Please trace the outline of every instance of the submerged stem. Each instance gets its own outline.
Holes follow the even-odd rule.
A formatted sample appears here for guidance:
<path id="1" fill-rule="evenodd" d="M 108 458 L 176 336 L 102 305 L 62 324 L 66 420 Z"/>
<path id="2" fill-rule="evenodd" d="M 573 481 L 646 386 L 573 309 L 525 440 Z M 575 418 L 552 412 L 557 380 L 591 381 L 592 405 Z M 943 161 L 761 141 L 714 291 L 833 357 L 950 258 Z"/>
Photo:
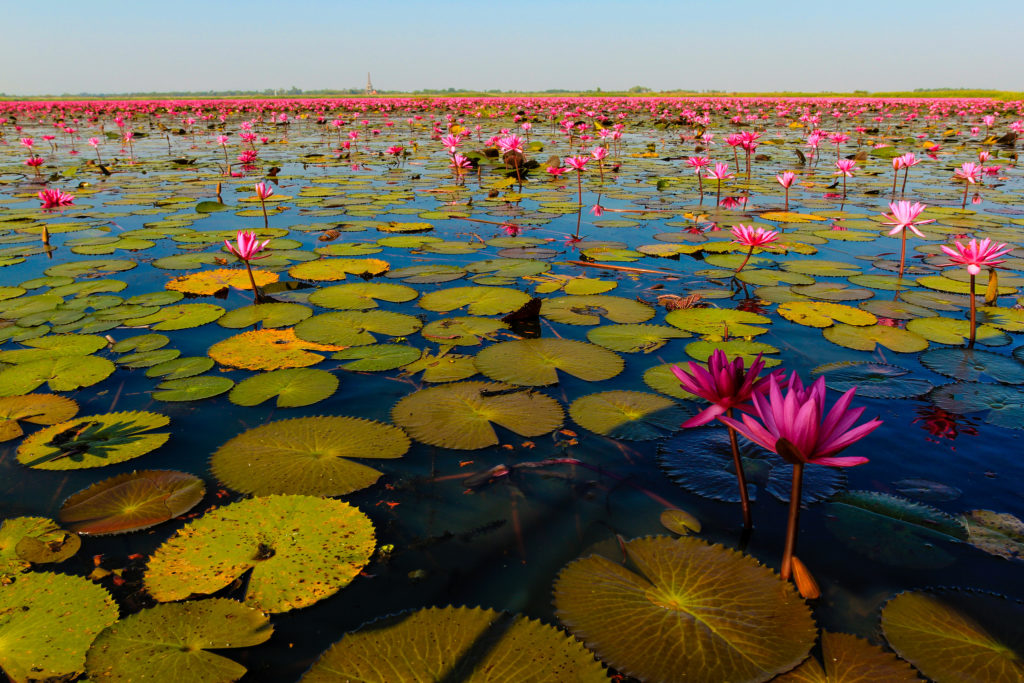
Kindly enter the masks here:
<path id="1" fill-rule="evenodd" d="M 969 349 L 974 347 L 976 334 L 976 312 L 975 289 L 975 275 L 971 274 L 970 279 L 969 307 L 970 325 L 970 329 L 968 347 Z"/>

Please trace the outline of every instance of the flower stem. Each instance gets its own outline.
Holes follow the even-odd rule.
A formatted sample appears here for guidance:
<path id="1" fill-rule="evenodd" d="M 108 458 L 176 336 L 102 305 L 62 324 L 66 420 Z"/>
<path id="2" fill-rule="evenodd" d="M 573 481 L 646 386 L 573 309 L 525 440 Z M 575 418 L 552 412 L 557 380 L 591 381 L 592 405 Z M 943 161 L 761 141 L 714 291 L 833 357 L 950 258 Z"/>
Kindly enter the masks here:
<path id="1" fill-rule="evenodd" d="M 793 474 L 786 536 L 781 569 L 781 577 L 785 582 L 790 579 L 792 572 L 792 559 L 794 554 L 798 529 L 799 513 L 802 494 L 802 480 L 804 463 L 798 462 L 793 465 Z"/>
<path id="2" fill-rule="evenodd" d="M 259 302 L 260 294 L 258 289 L 251 269 L 250 263 L 247 259 L 245 262 L 250 283 L 254 293 L 254 302 L 257 303 Z"/>
<path id="3" fill-rule="evenodd" d="M 970 323 L 970 331 L 969 335 L 968 348 L 971 349 L 975 346 L 976 328 L 976 313 L 975 290 L 975 275 L 971 274 L 970 279 L 969 307 Z"/>
<path id="4" fill-rule="evenodd" d="M 265 200 L 261 197 L 260 199 L 265 222 L 265 228 L 269 228 L 267 209 L 266 211 Z"/>
<path id="5" fill-rule="evenodd" d="M 739 452 L 736 433 L 732 427 L 728 427 L 734 467 L 738 481 L 744 528 L 745 531 L 752 529 L 752 520 L 745 475 Z M 733 418 L 733 411 L 731 407 L 726 412 L 729 418 Z"/>
<path id="6" fill-rule="evenodd" d="M 735 272 L 734 275 L 738 274 L 745 266 L 748 262 L 752 254 L 754 248 L 755 247 L 751 246 L 748 251 L 745 258 Z M 731 438 L 735 439 L 735 435 Z M 731 417 L 731 411 L 729 416 Z M 735 452 L 735 446 L 734 449 Z"/>

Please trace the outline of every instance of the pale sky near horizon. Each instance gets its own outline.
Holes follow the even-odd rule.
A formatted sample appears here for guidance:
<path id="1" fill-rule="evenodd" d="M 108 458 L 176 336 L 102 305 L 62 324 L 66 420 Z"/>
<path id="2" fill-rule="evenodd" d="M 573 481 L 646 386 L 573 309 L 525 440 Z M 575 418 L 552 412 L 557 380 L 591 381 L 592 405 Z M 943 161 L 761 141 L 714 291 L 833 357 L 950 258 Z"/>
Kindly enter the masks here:
<path id="1" fill-rule="evenodd" d="M 227 2 L 188 0 L 165 3 L 113 0 L 31 2 L 4 0 L 4 30 L 0 44 L 0 94 L 21 95 L 166 91 L 363 88 L 369 71 L 380 90 L 456 89 L 549 90 L 625 90 L 638 84 L 657 90 L 796 91 L 911 90 L 916 88 L 963 87 L 1024 91 L 1024 14 L 1018 1 L 996 0 L 971 5 L 947 0 L 865 0 L 847 3 L 775 0 L 718 2 L 585 0 L 489 2 L 485 0 L 382 0 L 362 2 L 315 0 Z"/>

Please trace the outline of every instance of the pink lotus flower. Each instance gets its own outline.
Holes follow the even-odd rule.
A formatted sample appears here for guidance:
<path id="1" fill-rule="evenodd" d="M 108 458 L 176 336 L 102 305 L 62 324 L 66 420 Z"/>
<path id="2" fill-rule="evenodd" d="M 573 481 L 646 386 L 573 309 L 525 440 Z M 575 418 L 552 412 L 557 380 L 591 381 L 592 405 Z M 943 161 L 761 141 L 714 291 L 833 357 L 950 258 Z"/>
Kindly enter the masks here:
<path id="1" fill-rule="evenodd" d="M 605 211 L 604 206 L 603 208 L 600 204 L 596 204 L 590 209 L 590 213 L 595 216 L 598 217 L 602 216 Z"/>
<path id="2" fill-rule="evenodd" d="M 23 161 L 23 164 L 31 167 L 36 168 L 40 166 L 44 163 L 44 158 L 37 156 L 31 156 Z"/>
<path id="3" fill-rule="evenodd" d="M 988 237 L 979 242 L 972 238 L 967 246 L 958 241 L 954 242 L 955 249 L 942 244 L 941 249 L 950 257 L 951 265 L 957 264 L 964 265 L 971 275 L 978 275 L 983 267 L 994 267 L 1004 262 L 1000 257 L 1012 251 L 1012 247 L 1002 244 L 995 245 Z"/>
<path id="4" fill-rule="evenodd" d="M 788 190 L 792 185 L 795 181 L 797 174 L 791 171 L 786 171 L 781 174 L 776 176 L 776 179 L 779 183 L 781 185 Z"/>
<path id="5" fill-rule="evenodd" d="M 734 174 L 729 174 L 728 169 L 728 164 L 723 162 L 716 162 L 713 170 L 710 170 L 707 175 L 710 177 L 720 181 L 733 178 Z"/>
<path id="6" fill-rule="evenodd" d="M 850 404 L 856 392 L 855 387 L 842 395 L 823 419 L 826 402 L 825 378 L 821 377 L 810 387 L 805 390 L 797 374 L 792 373 L 785 394 L 775 374 L 768 377 L 767 393 L 757 392 L 752 394 L 754 409 L 751 415 L 742 415 L 742 422 L 728 417 L 719 419 L 762 447 L 778 454 L 791 463 L 816 464 L 840 467 L 856 466 L 868 462 L 868 458 L 860 456 L 833 457 L 838 453 L 875 430 L 883 423 L 876 418 L 854 428 L 855 423 L 864 411 L 864 407 L 851 409 Z M 779 448 L 779 441 L 785 439 L 793 448 Z"/>
<path id="7" fill-rule="evenodd" d="M 260 182 L 255 184 L 255 190 L 256 194 L 261 200 L 265 200 L 273 195 L 274 193 L 273 187 L 269 184 Z"/>
<path id="8" fill-rule="evenodd" d="M 846 177 L 853 177 L 853 170 L 856 165 L 856 161 L 851 159 L 841 159 L 835 162 L 835 165 L 838 170 L 833 175 L 840 175 Z"/>
<path id="9" fill-rule="evenodd" d="M 440 141 L 449 154 L 454 154 L 461 141 L 459 137 L 449 134 L 440 138 Z"/>
<path id="10" fill-rule="evenodd" d="M 25 137 L 20 139 L 20 144 L 30 150 L 31 150 L 34 144 L 34 139 L 30 137 Z"/>
<path id="11" fill-rule="evenodd" d="M 600 146 L 596 146 L 591 152 L 592 157 L 596 160 L 600 161 L 607 157 L 609 151 L 605 148 Z"/>
<path id="12" fill-rule="evenodd" d="M 735 242 L 752 248 L 759 247 L 777 240 L 779 235 L 778 231 L 768 230 L 761 227 L 756 227 L 739 224 L 732 227 L 731 231 Z"/>
<path id="13" fill-rule="evenodd" d="M 41 209 L 48 210 L 69 206 L 73 205 L 74 196 L 57 189 L 48 189 L 39 192 L 37 195 L 42 204 Z"/>
<path id="14" fill-rule="evenodd" d="M 934 219 L 924 220 L 917 220 L 918 216 L 925 210 L 926 206 L 920 203 L 913 203 L 903 200 L 896 202 L 891 202 L 889 206 L 892 213 L 883 216 L 892 220 L 881 223 L 885 225 L 895 226 L 887 233 L 892 236 L 908 228 L 922 239 L 925 235 L 919 231 L 916 226 L 934 222 Z"/>
<path id="15" fill-rule="evenodd" d="M 230 252 L 241 260 L 246 262 L 266 257 L 266 255 L 262 256 L 256 256 L 257 253 L 265 249 L 270 241 L 269 239 L 261 243 L 258 240 L 255 232 L 239 230 L 237 234 L 237 248 L 229 240 L 225 240 L 225 244 Z"/>
<path id="16" fill-rule="evenodd" d="M 388 154 L 395 156 L 399 155 L 403 152 L 404 148 L 403 146 L 396 145 L 389 147 L 384 151 Z"/>
<path id="17" fill-rule="evenodd" d="M 93 137 L 88 139 L 88 144 L 94 147 L 95 149 L 100 143 L 100 142 L 99 138 Z"/>
<path id="18" fill-rule="evenodd" d="M 695 169 L 695 172 L 699 173 L 702 168 L 706 167 L 710 164 L 710 160 L 708 157 L 700 156 L 694 156 L 688 158 L 686 163 Z"/>
<path id="19" fill-rule="evenodd" d="M 562 161 L 568 166 L 580 173 L 584 170 L 587 163 L 591 158 L 587 156 L 569 156 Z"/>
<path id="20" fill-rule="evenodd" d="M 515 152 L 524 153 L 524 139 L 514 133 L 505 137 L 500 138 L 497 143 L 499 150 L 504 154 L 511 152 Z"/>
<path id="21" fill-rule="evenodd" d="M 569 170 L 569 167 L 547 167 L 546 171 L 556 179 Z"/>
<path id="22" fill-rule="evenodd" d="M 964 181 L 968 184 L 972 184 L 976 183 L 981 172 L 981 168 L 978 164 L 971 162 L 964 162 L 960 168 L 955 170 L 954 175 L 955 178 Z"/>
<path id="23" fill-rule="evenodd" d="M 683 428 L 697 427 L 708 423 L 734 408 L 744 412 L 753 411 L 752 394 L 765 390 L 769 376 L 759 377 L 765 365 L 759 355 L 746 370 L 743 357 L 737 357 L 730 362 L 723 350 L 715 349 L 708 361 L 707 370 L 700 364 L 689 361 L 689 373 L 675 364 L 670 369 L 680 382 L 683 389 L 710 402 L 709 406 L 682 424 Z"/>

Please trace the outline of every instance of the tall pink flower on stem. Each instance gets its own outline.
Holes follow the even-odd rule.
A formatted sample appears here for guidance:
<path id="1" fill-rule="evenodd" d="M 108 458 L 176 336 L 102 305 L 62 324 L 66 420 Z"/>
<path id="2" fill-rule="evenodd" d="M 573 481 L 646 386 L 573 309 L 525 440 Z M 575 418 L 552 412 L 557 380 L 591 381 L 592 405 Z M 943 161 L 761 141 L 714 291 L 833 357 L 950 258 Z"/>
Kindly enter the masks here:
<path id="1" fill-rule="evenodd" d="M 472 163 L 468 158 L 457 152 L 452 155 L 452 160 L 450 165 L 456 178 L 456 184 L 464 183 L 464 176 L 472 167 Z"/>
<path id="2" fill-rule="evenodd" d="M 824 378 L 820 378 L 809 388 L 805 389 L 797 374 L 793 372 L 784 393 L 776 376 L 770 376 L 766 393 L 756 392 L 752 395 L 754 410 L 742 416 L 742 422 L 729 417 L 718 419 L 755 443 L 777 454 L 794 467 L 789 505 L 788 523 L 781 570 L 782 579 L 788 581 L 792 573 L 801 502 L 803 469 L 806 463 L 840 467 L 856 466 L 868 462 L 867 458 L 859 456 L 835 457 L 839 452 L 871 433 L 882 424 L 877 418 L 854 427 L 865 408 L 849 408 L 857 388 L 850 389 L 839 398 L 826 415 L 826 389 Z"/>
<path id="3" fill-rule="evenodd" d="M 598 161 L 599 167 L 599 176 L 602 186 L 604 182 L 603 177 L 603 159 L 607 157 L 608 153 L 607 149 L 601 146 L 596 146 L 591 151 L 591 156 Z"/>
<path id="4" fill-rule="evenodd" d="M 88 144 L 92 146 L 96 152 L 98 163 L 102 166 L 102 160 L 100 156 L 99 149 L 100 142 L 99 138 L 93 137 L 88 139 Z"/>
<path id="5" fill-rule="evenodd" d="M 44 160 L 42 157 L 31 155 L 22 163 L 25 165 L 32 167 L 37 178 L 40 176 L 40 172 L 39 167 L 44 164 Z"/>
<path id="6" fill-rule="evenodd" d="M 982 267 L 995 268 L 1005 261 L 999 258 L 1013 250 L 1005 244 L 994 244 L 987 237 L 980 242 L 972 238 L 967 246 L 958 241 L 954 241 L 955 248 L 944 245 L 940 248 L 950 257 L 950 263 L 945 265 L 964 265 L 970 276 L 969 310 L 970 328 L 968 347 L 972 349 L 975 343 L 976 328 L 975 278 L 980 272 Z"/>
<path id="7" fill-rule="evenodd" d="M 688 362 L 689 372 L 673 364 L 671 370 L 680 382 L 683 389 L 710 402 L 709 406 L 682 424 L 683 428 L 700 426 L 726 415 L 731 418 L 735 409 L 745 412 L 752 410 L 751 398 L 756 393 L 766 389 L 768 378 L 759 376 L 765 366 L 759 354 L 747 370 L 742 357 L 737 357 L 730 362 L 722 350 L 716 349 L 708 360 L 707 369 L 695 362 Z M 739 453 L 735 429 L 729 426 L 729 434 L 734 466 L 738 480 L 744 527 L 747 531 L 752 528 L 752 523 L 745 475 Z"/>
<path id="8" fill-rule="evenodd" d="M 224 154 L 226 170 L 225 173 L 226 175 L 230 175 L 231 169 L 231 165 L 228 156 L 227 148 L 227 144 L 229 141 L 229 137 L 223 134 L 218 136 L 217 142 L 222 148 Z"/>
<path id="9" fill-rule="evenodd" d="M 971 162 L 964 162 L 960 168 L 954 171 L 954 178 L 961 180 L 965 183 L 964 188 L 964 192 L 962 204 L 962 208 L 966 207 L 967 196 L 970 185 L 977 183 L 982 171 L 981 165 Z"/>
<path id="10" fill-rule="evenodd" d="M 761 247 L 777 240 L 779 235 L 778 231 L 768 230 L 761 227 L 748 226 L 743 224 L 738 224 L 731 229 L 732 234 L 735 242 L 749 247 L 748 251 L 745 258 L 735 272 L 736 275 L 743 269 L 748 262 L 755 248 Z"/>
<path id="11" fill-rule="evenodd" d="M 894 200 L 895 197 L 896 185 L 898 178 L 899 171 L 903 168 L 903 156 L 896 156 L 892 158 L 891 162 L 894 173 L 893 178 L 891 195 Z"/>
<path id="12" fill-rule="evenodd" d="M 908 152 L 900 157 L 901 161 L 901 166 L 904 171 L 904 177 L 901 189 L 901 196 L 904 196 L 910 168 L 921 162 L 915 156 L 913 152 Z"/>
<path id="13" fill-rule="evenodd" d="M 265 228 L 269 228 L 269 224 L 265 201 L 275 193 L 271 185 L 267 183 L 260 182 L 255 184 L 255 190 L 256 194 L 260 200 L 265 222 Z"/>
<path id="14" fill-rule="evenodd" d="M 707 176 L 716 179 L 717 183 L 716 205 L 721 204 L 721 184 L 723 180 L 734 178 L 734 175 L 728 172 L 728 164 L 723 162 L 716 162 L 713 169 L 708 172 Z"/>
<path id="15" fill-rule="evenodd" d="M 562 161 L 569 167 L 577 171 L 578 177 L 578 203 L 582 208 L 582 173 L 584 170 L 587 163 L 593 157 L 585 156 L 569 156 Z"/>
<path id="16" fill-rule="evenodd" d="M 854 175 L 853 171 L 857 161 L 850 159 L 841 159 L 835 162 L 835 165 L 838 170 L 834 174 L 842 177 L 843 181 L 843 197 L 846 198 L 846 178 Z"/>
<path id="17" fill-rule="evenodd" d="M 789 191 L 797 176 L 796 172 L 786 171 L 781 174 L 776 176 L 776 179 L 785 191 L 785 203 L 784 210 L 789 211 Z"/>
<path id="18" fill-rule="evenodd" d="M 710 164 L 710 159 L 705 156 L 694 156 L 688 158 L 686 163 L 693 168 L 698 179 L 700 198 L 700 202 L 702 203 L 704 194 L 703 187 L 703 177 L 702 170 Z"/>
<path id="19" fill-rule="evenodd" d="M 265 249 L 269 243 L 269 239 L 261 243 L 258 240 L 255 232 L 239 230 L 237 234 L 237 246 L 232 244 L 229 240 L 225 240 L 225 244 L 230 252 L 245 263 L 250 281 L 257 303 L 260 298 L 260 293 L 257 287 L 250 265 L 250 261 L 266 257 L 264 256 L 256 256 L 257 253 Z"/>
<path id="20" fill-rule="evenodd" d="M 924 204 L 901 200 L 897 202 L 890 202 L 889 206 L 891 213 L 883 216 L 891 220 L 884 221 L 883 225 L 895 226 L 887 233 L 894 236 L 898 231 L 901 235 L 901 243 L 899 277 L 902 278 L 905 266 L 906 230 L 910 230 L 923 239 L 924 235 L 916 226 L 934 222 L 935 219 L 917 220 L 926 207 Z"/>

